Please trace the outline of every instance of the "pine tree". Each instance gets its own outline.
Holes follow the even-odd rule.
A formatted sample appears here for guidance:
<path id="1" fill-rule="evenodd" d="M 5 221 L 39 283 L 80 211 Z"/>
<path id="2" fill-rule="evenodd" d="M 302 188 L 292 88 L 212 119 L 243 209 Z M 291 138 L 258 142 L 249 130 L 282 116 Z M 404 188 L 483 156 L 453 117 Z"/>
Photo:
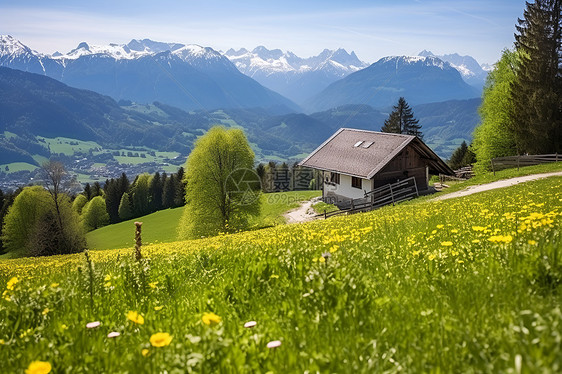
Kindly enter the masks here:
<path id="1" fill-rule="evenodd" d="M 524 12 L 524 19 L 519 19 L 516 26 L 515 45 L 521 59 L 511 91 L 514 104 L 510 116 L 518 152 L 534 154 L 560 152 L 562 148 L 562 45 L 561 28 L 562 16 L 561 12 L 562 0 L 537 0 L 533 3 L 528 3 Z"/>
<path id="2" fill-rule="evenodd" d="M 177 186 L 176 182 L 176 178 L 174 174 L 172 174 L 164 181 L 163 191 L 162 204 L 165 209 L 174 207 L 174 201 L 176 194 Z"/>
<path id="3" fill-rule="evenodd" d="M 121 198 L 119 189 L 118 180 L 112 179 L 107 181 L 105 185 L 105 198 L 106 208 L 111 223 L 115 223 L 119 222 L 119 216 L 118 211 Z"/>
<path id="4" fill-rule="evenodd" d="M 412 135 L 416 136 L 421 139 L 424 137 L 420 130 L 419 120 L 415 119 L 412 110 L 403 97 L 400 97 L 397 105 L 393 107 L 393 110 L 381 129 L 382 132 L 394 133 Z"/>
<path id="5" fill-rule="evenodd" d="M 162 209 L 162 201 L 163 187 L 161 181 L 161 177 L 159 172 L 157 171 L 151 179 L 149 188 L 150 198 L 151 211 L 154 212 Z"/>
<path id="6" fill-rule="evenodd" d="M 186 204 L 186 197 L 185 193 L 186 189 L 186 184 L 187 184 L 184 179 L 185 173 L 184 168 L 182 167 L 181 166 L 176 174 L 176 190 L 175 201 L 174 203 L 176 207 L 183 206 Z"/>
<path id="7" fill-rule="evenodd" d="M 86 183 L 83 193 L 85 197 L 86 197 L 88 201 L 92 198 L 92 189 L 90 183 Z"/>

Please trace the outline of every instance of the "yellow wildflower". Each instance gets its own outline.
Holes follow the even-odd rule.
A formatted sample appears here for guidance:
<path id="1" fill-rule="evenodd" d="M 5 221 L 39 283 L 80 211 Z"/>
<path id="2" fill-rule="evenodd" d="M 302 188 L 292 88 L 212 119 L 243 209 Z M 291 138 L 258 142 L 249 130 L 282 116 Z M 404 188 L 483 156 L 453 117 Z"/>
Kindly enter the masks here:
<path id="1" fill-rule="evenodd" d="M 532 245 L 536 245 L 537 242 L 534 240 L 528 240 L 528 244 Z"/>
<path id="2" fill-rule="evenodd" d="M 50 363 L 49 362 L 41 361 L 32 361 L 28 367 L 25 372 L 27 374 L 46 374 L 50 372 L 52 368 Z"/>
<path id="3" fill-rule="evenodd" d="M 7 289 L 10 290 L 14 290 L 14 285 L 18 283 L 18 281 L 17 277 L 12 277 L 7 283 Z"/>
<path id="4" fill-rule="evenodd" d="M 150 342 L 152 346 L 157 347 L 162 347 L 166 346 L 170 344 L 172 340 L 172 336 L 168 333 L 162 332 L 158 332 L 160 333 L 153 334 L 150 338 Z"/>
<path id="5" fill-rule="evenodd" d="M 445 226 L 443 224 L 439 224 L 436 226 L 438 229 L 441 229 Z"/>
<path id="6" fill-rule="evenodd" d="M 221 322 L 221 317 L 212 312 L 207 312 L 203 314 L 202 318 L 202 322 L 207 325 L 212 325 L 217 324 Z"/>
<path id="7" fill-rule="evenodd" d="M 445 241 L 440 243 L 442 244 L 440 245 L 444 246 L 449 247 L 447 246 L 451 246 L 454 244 L 450 241 Z"/>
<path id="8" fill-rule="evenodd" d="M 325 263 L 326 259 L 322 256 L 318 258 L 318 261 L 322 263 Z"/>
<path id="9" fill-rule="evenodd" d="M 486 230 L 486 227 L 478 226 L 472 226 L 472 230 L 477 231 L 482 231 Z"/>
<path id="10" fill-rule="evenodd" d="M 137 324 L 141 324 L 140 325 L 144 324 L 144 317 L 137 312 L 135 311 L 129 311 L 127 314 L 127 319 Z"/>
<path id="11" fill-rule="evenodd" d="M 147 348 L 143 349 L 142 348 L 141 354 L 145 357 L 147 357 L 149 354 L 149 349 L 145 349 Z"/>
<path id="12" fill-rule="evenodd" d="M 153 282 L 149 283 L 149 286 L 154 289 L 156 289 L 158 287 L 158 283 L 160 282 L 157 281 L 155 282 Z"/>
<path id="13" fill-rule="evenodd" d="M 163 309 L 163 306 L 155 306 L 154 309 L 155 311 L 159 311 Z"/>
<path id="14" fill-rule="evenodd" d="M 329 252 L 332 253 L 336 252 L 339 248 L 339 246 L 338 245 L 334 245 L 330 248 Z"/>
<path id="15" fill-rule="evenodd" d="M 42 315 L 45 315 L 49 313 L 49 308 L 45 308 L 42 312 Z"/>
<path id="16" fill-rule="evenodd" d="M 57 288 L 59 285 L 59 283 L 53 283 L 49 286 L 52 288 Z"/>

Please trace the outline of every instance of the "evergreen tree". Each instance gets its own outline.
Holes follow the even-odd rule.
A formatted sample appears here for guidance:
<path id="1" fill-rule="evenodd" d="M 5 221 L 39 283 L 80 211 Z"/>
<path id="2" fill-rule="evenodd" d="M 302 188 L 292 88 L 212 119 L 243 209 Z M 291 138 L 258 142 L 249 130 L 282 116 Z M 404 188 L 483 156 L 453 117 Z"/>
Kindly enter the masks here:
<path id="1" fill-rule="evenodd" d="M 131 205 L 130 197 L 128 193 L 126 192 L 122 195 L 121 199 L 118 212 L 120 220 L 124 221 L 133 218 L 133 211 Z"/>
<path id="2" fill-rule="evenodd" d="M 514 105 L 510 113 L 512 128 L 519 153 L 541 154 L 558 152 L 562 151 L 562 36 L 561 32 L 562 20 L 562 0 L 537 0 L 533 3 L 527 3 L 523 19 L 518 20 L 515 46 L 520 56 L 521 60 L 517 70 L 516 78 L 511 87 L 511 92 Z"/>
<path id="3" fill-rule="evenodd" d="M 87 182 L 84 188 L 83 195 L 87 198 L 88 202 L 92 197 L 92 189 L 90 184 L 91 183 Z"/>
<path id="4" fill-rule="evenodd" d="M 395 133 L 401 134 L 414 135 L 421 139 L 424 137 L 420 130 L 419 120 L 415 119 L 412 110 L 403 97 L 400 97 L 397 105 L 393 107 L 393 110 L 381 129 L 382 132 Z"/>
<path id="5" fill-rule="evenodd" d="M 93 186 L 92 189 L 92 193 L 89 200 L 90 200 L 94 197 L 99 196 L 103 196 L 103 194 L 104 188 L 103 190 L 99 182 L 96 181 Z M 107 186 L 107 182 L 106 180 L 106 184 Z"/>
<path id="6" fill-rule="evenodd" d="M 164 209 L 175 207 L 174 202 L 176 194 L 177 186 L 176 182 L 176 178 L 174 174 L 172 174 L 164 181 L 163 192 L 162 203 Z"/>
<path id="7" fill-rule="evenodd" d="M 163 188 L 160 173 L 157 171 L 151 179 L 149 188 L 150 198 L 151 211 L 153 212 L 158 211 L 162 209 L 162 200 Z"/>
<path id="8" fill-rule="evenodd" d="M 186 195 L 185 193 L 187 184 L 185 180 L 185 172 L 183 167 L 179 167 L 178 171 L 176 174 L 176 188 L 175 205 L 176 207 L 183 206 L 186 204 Z"/>
<path id="9" fill-rule="evenodd" d="M 123 172 L 120 177 L 118 183 L 118 188 L 120 197 L 121 197 L 123 193 L 128 192 L 130 187 L 130 183 L 125 173 Z"/>
<path id="10" fill-rule="evenodd" d="M 121 196 L 119 185 L 119 181 L 114 179 L 106 181 L 105 188 L 105 198 L 106 210 L 109 216 L 110 223 L 115 223 L 119 222 L 119 213 L 118 213 Z"/>

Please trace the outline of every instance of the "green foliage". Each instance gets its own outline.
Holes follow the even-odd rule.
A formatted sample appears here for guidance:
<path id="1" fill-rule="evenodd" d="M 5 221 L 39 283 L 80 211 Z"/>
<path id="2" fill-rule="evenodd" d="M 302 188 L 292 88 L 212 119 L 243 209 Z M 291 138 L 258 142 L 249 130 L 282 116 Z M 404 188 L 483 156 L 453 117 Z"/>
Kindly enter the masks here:
<path id="1" fill-rule="evenodd" d="M 562 152 L 562 13 L 560 0 L 537 0 L 533 3 L 528 2 L 524 14 L 524 18 L 518 20 L 515 46 L 520 56 L 520 62 L 517 66 L 517 73 L 511 89 L 513 104 L 510 114 L 514 138 L 520 153 L 539 154 Z"/>
<path id="2" fill-rule="evenodd" d="M 449 166 L 454 170 L 458 169 L 462 167 L 467 166 L 474 164 L 476 160 L 475 155 L 471 147 L 467 146 L 466 142 L 464 140 L 459 147 L 454 151 L 451 157 L 448 161 Z"/>
<path id="3" fill-rule="evenodd" d="M 83 226 L 86 231 L 91 231 L 109 224 L 110 220 L 109 215 L 106 210 L 106 203 L 102 196 L 96 196 L 85 205 L 83 209 L 81 217 Z"/>
<path id="4" fill-rule="evenodd" d="M 88 201 L 87 197 L 83 194 L 78 194 L 80 195 L 77 195 L 72 204 L 72 207 L 75 212 L 79 215 L 81 215 L 84 207 L 88 202 Z"/>
<path id="5" fill-rule="evenodd" d="M 26 259 L 0 261 L 0 289 L 10 301 L 0 298 L 0 367 L 3 372 L 23 373 L 32 360 L 49 361 L 55 372 L 130 373 L 220 373 L 224 372 L 329 373 L 518 373 L 551 373 L 559 372 L 562 362 L 560 342 L 562 338 L 562 256 L 562 178 L 557 177 L 446 201 L 401 204 L 370 212 L 298 225 L 283 226 L 205 239 L 143 246 L 145 258 L 138 264 L 131 260 L 131 247 L 112 251 L 91 251 L 88 257 L 75 255 L 38 260 Z M 172 339 L 169 345 L 154 347 L 149 340 L 157 332 L 168 333 Z M 126 317 L 129 311 L 139 312 L 145 321 L 141 325 Z M 68 342 L 89 354 L 80 356 L 75 349 L 63 349 Z M 266 347 L 274 339 L 282 342 L 278 348 Z M 86 328 L 87 322 L 100 321 L 98 328 Z M 257 321 L 254 328 L 243 328 L 247 321 Z M 204 318 L 212 311 L 215 325 Z M 110 332 L 118 332 L 120 336 L 108 337 Z"/>
<path id="6" fill-rule="evenodd" d="M 489 74 L 484 88 L 482 104 L 479 109 L 481 121 L 474 133 L 473 145 L 477 162 L 474 169 L 481 172 L 489 170 L 492 158 L 512 155 L 516 154 L 514 138 L 511 130 L 513 126 L 510 113 L 513 109 L 513 102 L 511 98 L 511 87 L 516 75 L 516 67 L 519 61 L 517 52 L 513 52 L 505 49 L 501 58 L 496 64 L 494 69 Z"/>
<path id="7" fill-rule="evenodd" d="M 227 129 L 223 127 L 212 127 L 207 134 L 198 139 L 193 150 L 186 161 L 186 208 L 179 227 L 179 234 L 181 238 L 188 238 L 215 235 L 221 232 L 231 232 L 248 227 L 248 216 L 255 216 L 259 214 L 259 191 L 261 187 L 259 178 L 254 171 L 254 155 L 242 130 L 236 129 Z"/>
<path id="8" fill-rule="evenodd" d="M 414 135 L 421 139 L 424 137 L 420 130 L 421 126 L 418 120 L 414 118 L 413 111 L 407 103 L 404 97 L 400 97 L 398 103 L 394 107 L 388 118 L 381 129 L 382 132 L 394 133 L 401 134 Z"/>
<path id="9" fill-rule="evenodd" d="M 322 201 L 319 202 L 314 204 L 313 203 L 312 207 L 317 214 L 322 214 L 325 212 L 327 213 L 337 211 L 340 209 L 338 207 L 332 204 L 328 204 Z"/>
<path id="10" fill-rule="evenodd" d="M 14 201 L 5 218 L 3 234 L 3 239 L 6 249 L 11 252 L 31 256 L 59 254 L 77 252 L 83 250 L 85 246 L 85 239 L 79 223 L 79 216 L 72 207 L 69 198 L 63 194 L 58 195 L 58 212 L 51 196 L 43 187 L 36 186 L 24 188 Z"/>
<path id="11" fill-rule="evenodd" d="M 138 176 L 134 183 L 132 187 L 132 195 L 133 209 L 135 216 L 141 216 L 150 213 L 150 193 L 149 188 L 152 177 L 146 173 Z"/>
<path id="12" fill-rule="evenodd" d="M 133 211 L 131 205 L 130 197 L 128 193 L 125 192 L 122 196 L 121 199 L 118 212 L 120 220 L 125 221 L 131 219 L 133 216 Z"/>

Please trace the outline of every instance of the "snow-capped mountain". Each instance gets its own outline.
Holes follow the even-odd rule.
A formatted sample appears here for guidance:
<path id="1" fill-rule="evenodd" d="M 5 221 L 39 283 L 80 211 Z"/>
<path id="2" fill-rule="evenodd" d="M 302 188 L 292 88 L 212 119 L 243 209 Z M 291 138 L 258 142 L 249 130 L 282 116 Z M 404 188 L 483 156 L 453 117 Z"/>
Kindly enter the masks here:
<path id="1" fill-rule="evenodd" d="M 440 55 L 438 56 L 429 51 L 424 50 L 418 54 L 420 56 L 424 56 L 426 57 L 433 56 L 447 62 L 460 73 L 464 80 L 469 84 L 480 89 L 483 87 L 488 71 L 490 70 L 489 65 L 480 65 L 472 56 L 461 56 L 456 53 L 452 54 Z"/>
<path id="2" fill-rule="evenodd" d="M 405 97 L 408 103 L 412 105 L 456 99 L 464 99 L 480 97 L 479 91 L 465 82 L 458 71 L 447 62 L 433 56 L 390 56 L 381 59 L 367 68 L 357 71 L 334 83 L 305 103 L 305 108 L 311 112 L 324 110 L 347 104 L 366 104 L 376 108 L 386 109 L 395 104 L 400 97 Z"/>
<path id="3" fill-rule="evenodd" d="M 41 55 L 10 36 L 0 36 L 0 65 L 25 71 L 46 75 L 73 87 L 92 90 L 112 97 L 117 100 L 125 99 L 143 103 L 158 101 L 188 110 L 197 109 L 273 107 L 289 110 L 298 109 L 295 104 L 243 74 L 225 57 L 211 48 L 194 45 L 187 45 L 176 43 L 164 43 L 147 40 L 133 40 L 127 44 L 111 44 L 104 46 L 97 46 L 82 42 L 76 48 L 65 54 Z"/>
<path id="4" fill-rule="evenodd" d="M 266 87 L 278 92 L 298 103 L 319 92 L 330 84 L 352 73 L 364 68 L 368 65 L 358 59 L 354 52 L 348 53 L 344 49 L 332 50 L 325 49 L 319 55 L 307 58 L 302 58 L 289 51 L 285 52 L 279 49 L 270 50 L 260 45 L 251 51 L 243 48 L 239 50 L 230 49 L 223 54 L 232 61 L 241 72 L 253 78 Z"/>

